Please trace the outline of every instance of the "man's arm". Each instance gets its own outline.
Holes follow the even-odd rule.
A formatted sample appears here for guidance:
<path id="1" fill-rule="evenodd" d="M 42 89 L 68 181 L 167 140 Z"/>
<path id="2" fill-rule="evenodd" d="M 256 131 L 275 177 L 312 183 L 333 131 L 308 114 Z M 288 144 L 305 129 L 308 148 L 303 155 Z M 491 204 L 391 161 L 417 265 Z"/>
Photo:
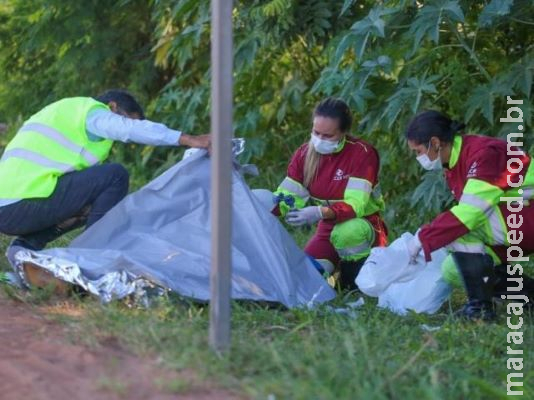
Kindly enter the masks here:
<path id="1" fill-rule="evenodd" d="M 166 125 L 146 120 L 141 120 L 124 117 L 110 111 L 102 110 L 98 110 L 89 114 L 86 120 L 86 129 L 93 140 L 108 139 L 127 143 L 131 142 L 155 146 L 176 146 L 181 145 L 202 148 L 209 148 L 210 142 L 210 135 L 204 135 L 194 136 L 182 133 L 181 131 L 170 129 Z"/>
<path id="2" fill-rule="evenodd" d="M 211 142 L 211 135 L 207 134 L 194 136 L 183 133 L 181 133 L 178 143 L 181 145 L 197 148 L 210 148 Z"/>

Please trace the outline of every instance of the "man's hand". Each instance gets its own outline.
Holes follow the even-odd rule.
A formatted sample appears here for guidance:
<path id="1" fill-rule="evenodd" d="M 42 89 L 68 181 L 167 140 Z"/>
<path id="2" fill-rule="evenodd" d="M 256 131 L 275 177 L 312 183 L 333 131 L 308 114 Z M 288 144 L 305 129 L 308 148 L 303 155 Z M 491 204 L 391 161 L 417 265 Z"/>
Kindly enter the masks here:
<path id="1" fill-rule="evenodd" d="M 180 135 L 179 144 L 181 145 L 188 146 L 193 148 L 197 148 L 210 149 L 211 145 L 211 134 L 197 135 L 196 136 L 185 134 Z"/>
<path id="2" fill-rule="evenodd" d="M 299 226 L 307 224 L 312 225 L 321 219 L 322 219 L 321 206 L 310 206 L 297 210 L 293 210 L 288 212 L 285 219 L 287 223 L 293 226 Z"/>
<path id="3" fill-rule="evenodd" d="M 407 243 L 408 250 L 410 257 L 410 263 L 415 265 L 416 261 L 416 260 L 420 253 L 422 249 L 422 246 L 418 236 L 418 232 L 416 232 L 416 233 L 412 239 Z"/>

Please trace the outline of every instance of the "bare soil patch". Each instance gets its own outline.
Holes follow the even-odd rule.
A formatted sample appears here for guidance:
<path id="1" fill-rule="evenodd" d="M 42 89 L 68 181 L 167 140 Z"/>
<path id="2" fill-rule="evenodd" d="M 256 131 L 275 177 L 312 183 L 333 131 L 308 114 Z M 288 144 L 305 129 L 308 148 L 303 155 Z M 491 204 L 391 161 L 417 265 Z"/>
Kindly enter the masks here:
<path id="1" fill-rule="evenodd" d="M 209 384 L 199 384 L 194 371 L 170 371 L 161 366 L 154 360 L 139 357 L 130 353 L 113 340 L 107 340 L 95 349 L 71 343 L 67 340 L 68 328 L 46 315 L 54 309 L 38 308 L 15 302 L 0 293 L 0 397 L 4 400 L 70 400 L 74 399 L 81 400 L 97 399 L 102 400 L 128 399 L 135 400 L 165 400 L 169 399 L 222 400 L 244 399 L 244 397 Z"/>

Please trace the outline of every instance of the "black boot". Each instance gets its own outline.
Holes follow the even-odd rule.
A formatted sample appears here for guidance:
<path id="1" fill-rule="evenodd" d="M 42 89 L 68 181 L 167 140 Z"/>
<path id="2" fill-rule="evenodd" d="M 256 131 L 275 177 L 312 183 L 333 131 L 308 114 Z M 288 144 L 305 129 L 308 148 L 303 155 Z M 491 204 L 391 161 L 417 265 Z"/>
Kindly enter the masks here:
<path id="1" fill-rule="evenodd" d="M 464 306 L 459 312 L 459 316 L 472 320 L 477 320 L 481 319 L 487 321 L 492 320 L 496 317 L 492 301 L 493 289 L 495 281 L 493 262 L 490 256 L 483 254 L 478 254 L 459 252 L 453 252 L 452 256 L 456 264 L 463 279 L 468 298 L 468 302 Z"/>
<path id="2" fill-rule="evenodd" d="M 342 260 L 339 264 L 339 275 L 338 282 L 340 290 L 345 290 L 350 291 L 358 289 L 355 283 L 355 280 L 363 265 L 366 259 L 356 261 L 344 261 Z"/>

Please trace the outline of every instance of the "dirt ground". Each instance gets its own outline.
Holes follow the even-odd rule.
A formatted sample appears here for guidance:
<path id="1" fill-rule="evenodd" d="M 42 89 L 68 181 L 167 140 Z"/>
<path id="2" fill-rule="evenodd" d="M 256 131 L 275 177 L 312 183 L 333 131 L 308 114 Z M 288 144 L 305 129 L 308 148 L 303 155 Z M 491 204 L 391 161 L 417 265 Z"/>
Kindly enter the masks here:
<path id="1" fill-rule="evenodd" d="M 109 400 L 122 399 L 137 400 L 152 399 L 156 400 L 179 399 L 211 400 L 244 399 L 242 397 L 211 385 L 201 385 L 194 383 L 194 373 L 190 371 L 170 371 L 158 366 L 154 360 L 140 358 L 131 354 L 112 341 L 102 344 L 95 349 L 70 343 L 67 339 L 67 328 L 58 322 L 53 321 L 42 308 L 37 308 L 15 302 L 0 294 L 0 399 L 5 400 L 84 400 L 88 399 Z"/>

